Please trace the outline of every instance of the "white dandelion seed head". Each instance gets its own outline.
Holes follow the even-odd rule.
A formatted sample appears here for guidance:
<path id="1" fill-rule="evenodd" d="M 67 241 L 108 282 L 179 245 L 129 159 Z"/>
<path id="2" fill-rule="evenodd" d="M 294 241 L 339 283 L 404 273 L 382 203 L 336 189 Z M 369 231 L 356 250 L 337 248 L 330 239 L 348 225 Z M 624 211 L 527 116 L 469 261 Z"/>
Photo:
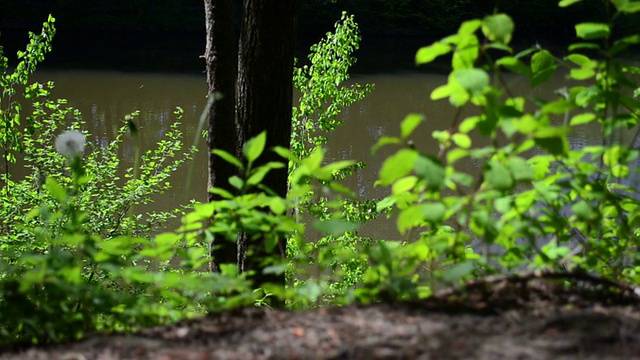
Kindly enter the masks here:
<path id="1" fill-rule="evenodd" d="M 55 147 L 57 152 L 69 159 L 82 155 L 85 145 L 85 140 L 84 136 L 81 132 L 77 131 L 67 131 L 57 136 L 55 143 Z"/>

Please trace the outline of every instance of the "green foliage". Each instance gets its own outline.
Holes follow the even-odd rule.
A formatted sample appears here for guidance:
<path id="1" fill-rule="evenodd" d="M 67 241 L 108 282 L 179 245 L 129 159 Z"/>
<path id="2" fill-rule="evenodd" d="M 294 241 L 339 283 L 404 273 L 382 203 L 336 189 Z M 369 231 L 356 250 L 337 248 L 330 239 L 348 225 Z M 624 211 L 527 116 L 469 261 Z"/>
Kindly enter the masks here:
<path id="1" fill-rule="evenodd" d="M 401 122 L 399 136 L 382 136 L 374 149 L 391 145 L 397 150 L 383 161 L 376 184 L 390 190 L 383 200 L 358 201 L 339 181 L 358 167 L 354 160 L 325 163 L 326 134 L 340 124 L 339 111 L 368 93 L 368 88 L 342 86 L 357 41 L 351 17 L 345 17 L 336 26 L 336 35 L 315 47 L 308 66 L 296 70 L 296 83 L 303 95 L 294 117 L 295 134 L 291 149 L 265 149 L 266 133 L 246 142 L 240 159 L 217 149 L 213 153 L 238 168 L 238 175 L 229 179 L 237 195 L 218 188 L 211 189 L 221 200 L 189 207 L 178 230 L 152 236 L 142 217 L 129 210 L 162 187 L 169 175 L 190 153 L 175 158 L 182 147 L 178 127 L 174 127 L 157 149 L 144 153 L 120 183 L 112 170 L 119 166 L 115 150 L 127 132 L 136 139 L 135 113 L 128 117 L 118 138 L 107 148 L 96 148 L 89 142 L 87 155 L 81 155 L 85 139 L 77 140 L 82 123 L 79 113 L 47 98 L 51 84 L 34 86 L 42 96 L 33 100 L 32 123 L 43 124 L 12 149 L 21 152 L 34 174 L 22 182 L 8 181 L 2 193 L 4 218 L 12 220 L 0 232 L 0 344 L 53 342 L 78 338 L 87 332 L 102 329 L 129 329 L 250 304 L 264 307 L 272 296 L 286 301 L 293 308 L 332 304 L 429 297 L 437 288 L 488 274 L 534 269 L 587 272 L 636 284 L 640 282 L 640 213 L 636 181 L 639 133 L 636 76 L 640 69 L 615 60 L 627 48 L 640 42 L 640 36 L 617 38 L 615 21 L 620 15 L 640 11 L 634 2 L 612 0 L 613 16 L 605 22 L 585 22 L 575 27 L 579 40 L 562 60 L 539 46 L 517 53 L 510 47 L 516 25 L 506 13 L 463 22 L 456 33 L 416 52 L 418 65 L 450 55 L 452 70 L 445 83 L 431 92 L 431 99 L 450 102 L 453 118 L 448 129 L 432 129 L 432 140 L 440 146 L 436 154 L 420 152 L 416 129 L 430 125 L 428 115 L 410 114 Z M 210 273 L 213 238 L 236 242 L 239 233 L 246 233 L 252 249 L 258 244 L 272 250 L 287 238 L 289 258 L 260 258 L 263 273 L 287 273 L 290 287 L 270 284 L 257 290 L 233 264 L 220 264 L 221 273 Z M 525 77 L 533 89 L 545 83 L 564 67 L 570 83 L 544 100 L 514 94 L 506 85 L 506 77 Z M 366 239 L 358 235 L 359 225 L 383 212 L 392 214 L 404 241 Z M 290 190 L 284 199 L 260 183 L 269 172 L 286 166 L 289 161 Z M 602 145 L 572 146 L 566 135 L 582 127 L 602 133 Z M 306 240 L 305 215 L 325 237 L 316 242 Z M 69 116 L 74 118 L 70 133 L 61 135 L 54 153 L 54 135 Z M 276 151 L 285 160 L 255 166 L 265 151 Z M 487 137 L 489 145 L 480 145 L 476 138 Z M 463 171 L 469 161 L 478 167 Z M 565 7 L 580 1 L 560 1 Z"/>
<path id="2" fill-rule="evenodd" d="M 613 60 L 627 47 L 638 42 L 638 36 L 615 39 L 612 23 L 583 23 L 576 25 L 576 37 L 589 42 L 569 46 L 572 52 L 560 60 L 548 51 L 537 47 L 515 54 L 509 45 L 515 25 L 507 14 L 495 14 L 484 18 L 463 22 L 457 33 L 418 50 L 415 61 L 422 65 L 450 53 L 452 70 L 446 83 L 430 93 L 433 100 L 447 99 L 456 110 L 449 130 L 433 130 L 433 139 L 441 145 L 438 154 L 421 153 L 408 141 L 417 125 L 429 123 L 418 115 L 410 115 L 401 123 L 402 137 L 383 137 L 377 146 L 400 145 L 400 149 L 384 161 L 377 184 L 391 187 L 391 195 L 377 204 L 379 209 L 388 208 L 397 214 L 397 227 L 402 234 L 419 234 L 419 240 L 402 246 L 385 244 L 369 252 L 374 264 L 365 275 L 366 287 L 359 292 L 365 300 L 373 294 L 397 297 L 415 296 L 434 283 L 453 283 L 480 275 L 530 268 L 563 271 L 586 271 L 614 279 L 638 283 L 640 232 L 637 180 L 637 149 L 634 145 L 638 132 L 638 101 L 629 93 L 638 88 L 632 76 L 638 69 Z M 544 101 L 515 95 L 505 86 L 508 71 L 528 78 L 533 88 L 546 83 L 560 66 L 567 68 L 571 85 L 559 92 L 556 98 Z M 604 141 L 601 146 L 571 147 L 567 139 L 569 133 L 582 126 L 598 127 Z M 491 138 L 491 146 L 478 146 L 472 143 L 471 135 L 477 133 Z M 638 11 L 627 2 L 612 1 L 619 13 Z M 478 172 L 461 170 L 461 163 L 470 160 L 481 166 Z M 476 115 L 465 118 L 460 117 L 462 108 L 473 108 Z M 635 133 L 631 138 L 616 136 L 623 129 Z M 597 51 L 598 58 L 588 57 L 589 51 Z M 574 2 L 562 1 L 560 5 L 567 6 Z"/>
<path id="3" fill-rule="evenodd" d="M 35 70 L 38 63 L 44 60 L 44 55 L 51 50 L 51 42 L 55 33 L 54 18 L 49 16 L 48 20 L 44 23 L 40 34 L 29 32 L 29 43 L 24 51 L 19 51 L 17 55 L 19 61 L 15 68 L 10 73 L 8 58 L 2 53 L 4 48 L 0 47 L 0 88 L 2 92 L 2 99 L 7 99 L 0 104 L 0 140 L 3 152 L 2 156 L 5 169 L 4 176 L 6 182 L 8 178 L 9 164 L 16 162 L 16 154 L 24 149 L 23 137 L 33 131 L 39 125 L 28 118 L 26 124 L 21 121 L 22 104 L 17 99 L 35 99 L 43 95 L 42 85 L 34 84 L 27 86 L 30 76 Z M 20 92 L 21 87 L 25 89 Z"/>
<path id="4" fill-rule="evenodd" d="M 186 161 L 192 158 L 194 147 L 184 152 L 179 121 L 172 124 L 156 148 L 140 153 L 135 122 L 138 112 L 128 115 L 113 141 L 102 147 L 91 142 L 91 135 L 78 132 L 85 125 L 80 112 L 66 105 L 66 100 L 50 98 L 54 83 L 29 83 L 29 77 L 50 47 L 54 19 L 50 18 L 43 26 L 43 36 L 32 35 L 27 50 L 18 54 L 21 61 L 10 74 L 6 58 L 2 57 L 2 141 L 5 164 L 3 186 L 0 191 L 0 294 L 0 345 L 12 342 L 46 342 L 73 339 L 85 332 L 103 328 L 109 329 L 143 325 L 186 316 L 201 311 L 208 301 L 192 301 L 213 289 L 224 292 L 217 286 L 202 286 L 201 279 L 208 276 L 182 271 L 169 271 L 170 261 L 180 242 L 176 239 L 159 249 L 158 239 L 151 239 L 152 234 L 181 211 L 134 213 L 134 207 L 153 202 L 152 195 L 163 193 L 170 186 L 169 177 Z M 135 157 L 133 169 L 124 166 L 120 150 L 128 137 L 134 140 Z M 17 161 L 30 172 L 24 180 L 11 177 L 9 163 Z M 221 274 L 214 277 L 228 280 L 229 289 L 245 286 L 236 274 Z M 195 253 L 191 250 L 179 255 L 194 269 Z M 175 113 L 178 121 L 183 111 L 178 108 Z"/>
<path id="5" fill-rule="evenodd" d="M 298 104 L 293 110 L 291 151 L 294 157 L 319 162 L 325 153 L 319 148 L 327 143 L 328 135 L 344 123 L 340 116 L 343 110 L 360 100 L 373 90 L 373 85 L 345 84 L 349 79 L 349 70 L 356 60 L 351 54 L 358 49 L 361 38 L 354 18 L 343 12 L 341 20 L 337 22 L 333 33 L 327 33 L 325 38 L 311 47 L 308 64 L 294 70 L 294 85 L 301 93 Z M 327 253 L 320 254 L 314 259 L 310 258 L 307 265 L 311 265 L 328 258 L 328 264 L 318 266 L 329 266 L 335 274 L 339 267 L 344 274 L 325 284 L 335 292 L 344 293 L 347 288 L 359 282 L 366 266 L 366 262 L 350 259 L 340 263 L 337 259 L 336 247 L 326 245 L 335 244 L 345 258 L 348 251 L 353 258 L 361 245 L 369 243 L 370 239 L 360 237 L 357 231 L 358 225 L 376 217 L 375 202 L 346 199 L 329 200 L 327 196 L 309 192 L 298 198 L 297 216 L 310 216 L 317 220 L 315 227 L 327 236 L 308 246 L 314 251 Z M 327 172 L 323 194 L 330 194 L 329 179 L 341 180 L 364 167 L 365 163 L 339 162 Z M 299 165 L 295 162 L 290 162 L 290 171 L 294 172 Z M 304 285 L 305 281 L 299 278 L 294 280 L 297 287 Z M 343 191 L 337 183 L 332 183 L 333 190 Z M 289 250 L 291 256 L 299 251 L 293 246 Z"/>

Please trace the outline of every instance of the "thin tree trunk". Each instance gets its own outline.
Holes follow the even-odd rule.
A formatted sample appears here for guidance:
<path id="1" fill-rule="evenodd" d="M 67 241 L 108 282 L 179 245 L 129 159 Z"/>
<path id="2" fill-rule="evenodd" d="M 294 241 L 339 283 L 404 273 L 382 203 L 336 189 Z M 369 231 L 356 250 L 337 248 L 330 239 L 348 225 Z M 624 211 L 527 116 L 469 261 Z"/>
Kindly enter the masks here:
<path id="1" fill-rule="evenodd" d="M 267 150 L 259 162 L 283 161 L 269 149 L 274 146 L 289 147 L 291 134 L 292 89 L 293 63 L 297 26 L 297 0 L 244 0 L 244 12 L 242 31 L 240 39 L 237 88 L 238 106 L 238 118 L 241 144 L 265 130 L 267 131 Z M 265 283 L 284 284 L 284 275 L 264 275 L 261 270 L 264 266 L 263 259 L 279 254 L 284 257 L 285 239 L 276 247 L 277 253 L 269 253 L 265 248 L 263 239 L 253 239 L 249 241 L 246 236 L 239 239 L 239 264 L 241 271 L 255 270 L 255 274 L 251 278 L 257 288 Z M 271 171 L 262 183 L 281 196 L 287 196 L 287 167 L 275 171 Z"/>
<path id="2" fill-rule="evenodd" d="M 240 146 L 235 112 L 235 88 L 237 69 L 237 58 L 236 37 L 234 33 L 232 17 L 233 9 L 233 0 L 204 0 L 206 39 L 205 57 L 208 91 L 208 96 L 216 98 L 213 102 L 209 100 L 210 107 L 208 111 L 208 130 L 207 143 L 209 152 L 208 159 L 208 186 L 223 188 L 233 193 L 233 189 L 228 183 L 228 178 L 239 173 L 236 168 L 211 153 L 212 149 L 221 149 L 233 154 L 237 153 Z M 213 262 L 211 266 L 211 271 L 219 271 L 219 264 L 237 264 L 237 244 L 216 237 L 212 251 Z M 219 200 L 215 194 L 209 193 L 209 201 Z"/>

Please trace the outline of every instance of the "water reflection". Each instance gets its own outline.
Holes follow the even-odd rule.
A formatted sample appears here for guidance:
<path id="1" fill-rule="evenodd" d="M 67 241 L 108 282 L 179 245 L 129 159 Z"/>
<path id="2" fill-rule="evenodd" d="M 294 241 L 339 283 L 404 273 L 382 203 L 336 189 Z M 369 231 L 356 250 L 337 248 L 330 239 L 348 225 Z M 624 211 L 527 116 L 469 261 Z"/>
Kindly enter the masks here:
<path id="1" fill-rule="evenodd" d="M 123 73 L 98 71 L 50 71 L 37 73 L 36 80 L 53 80 L 57 84 L 52 96 L 68 99 L 70 105 L 81 110 L 87 122 L 88 131 L 92 134 L 91 142 L 100 146 L 105 146 L 114 139 L 125 115 L 139 109 L 140 115 L 136 120 L 141 133 L 143 150 L 150 149 L 161 139 L 175 119 L 173 113 L 176 105 L 184 109 L 183 129 L 187 144 L 191 145 L 196 137 L 197 123 L 205 102 L 206 89 L 204 76 L 188 75 Z M 342 112 L 345 124 L 333 133 L 328 144 L 328 155 L 330 160 L 353 159 L 366 162 L 367 166 L 346 182 L 363 198 L 379 198 L 387 195 L 387 190 L 373 186 L 382 160 L 393 152 L 393 148 L 383 149 L 372 155 L 371 148 L 382 135 L 399 135 L 399 123 L 409 112 L 426 113 L 427 121 L 417 129 L 412 139 L 419 150 L 433 153 L 439 150 L 431 135 L 432 131 L 447 129 L 451 125 L 454 109 L 445 101 L 432 102 L 428 99 L 431 91 L 446 81 L 446 75 L 409 73 L 357 76 L 352 80 L 362 83 L 373 83 L 377 86 L 369 97 Z M 204 201 L 206 197 L 206 166 L 205 143 L 200 141 L 190 188 L 186 188 L 188 171 L 179 171 L 170 179 L 173 185 L 172 191 L 154 199 L 156 203 L 148 209 L 161 210 L 173 208 L 190 199 Z M 550 98 L 555 90 L 565 85 L 563 76 L 559 76 L 556 80 L 531 92 L 525 79 L 514 77 L 506 79 L 514 92 L 540 98 Z M 395 239 L 399 236 L 392 221 L 380 219 L 363 229 L 363 234 L 379 238 Z M 600 134 L 584 126 L 576 129 L 570 140 L 572 149 L 601 143 Z M 133 144 L 128 140 L 120 150 L 120 156 L 130 162 L 134 151 Z M 468 161 L 466 165 L 468 171 L 478 171 L 478 165 Z M 474 144 L 481 144 L 487 141 L 472 133 Z M 630 141 L 632 134 L 622 131 L 619 138 Z M 467 116 L 473 114 L 469 112 L 462 115 Z"/>

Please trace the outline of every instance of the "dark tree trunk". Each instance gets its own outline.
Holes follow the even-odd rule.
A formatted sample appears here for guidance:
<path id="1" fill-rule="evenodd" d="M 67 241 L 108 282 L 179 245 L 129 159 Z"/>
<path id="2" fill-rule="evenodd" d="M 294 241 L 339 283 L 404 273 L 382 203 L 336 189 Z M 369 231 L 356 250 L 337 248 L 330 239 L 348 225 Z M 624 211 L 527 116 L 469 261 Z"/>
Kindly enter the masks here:
<path id="1" fill-rule="evenodd" d="M 235 112 L 235 88 L 237 69 L 237 58 L 236 37 L 234 33 L 232 17 L 233 9 L 233 0 L 204 0 L 206 39 L 205 57 L 209 100 L 208 104 L 208 132 L 207 143 L 209 152 L 208 159 L 208 184 L 209 188 L 213 186 L 223 188 L 233 193 L 233 189 L 228 183 L 228 178 L 239 173 L 237 169 L 223 160 L 210 153 L 212 149 L 221 149 L 233 154 L 237 153 L 240 145 Z M 218 238 L 214 240 L 212 271 L 219 271 L 219 264 L 231 263 L 236 264 L 238 260 L 237 255 L 237 244 Z M 215 194 L 209 192 L 209 201 L 219 200 Z"/>
<path id="2" fill-rule="evenodd" d="M 265 130 L 267 131 L 267 151 L 259 160 L 262 164 L 271 161 L 283 161 L 269 149 L 274 146 L 289 147 L 291 134 L 292 90 L 293 63 L 297 26 L 297 10 L 298 0 L 244 0 L 244 13 L 239 52 L 237 93 L 238 105 L 238 120 L 240 132 L 240 139 L 242 143 Z M 239 239 L 240 250 L 239 263 L 241 271 L 255 270 L 255 274 L 251 277 L 256 287 L 266 283 L 284 284 L 284 276 L 262 274 L 263 259 L 277 254 L 266 250 L 262 239 Z M 272 172 L 264 179 L 263 184 L 282 197 L 287 195 L 287 167 Z M 283 257 L 285 245 L 284 240 L 276 249 Z"/>

